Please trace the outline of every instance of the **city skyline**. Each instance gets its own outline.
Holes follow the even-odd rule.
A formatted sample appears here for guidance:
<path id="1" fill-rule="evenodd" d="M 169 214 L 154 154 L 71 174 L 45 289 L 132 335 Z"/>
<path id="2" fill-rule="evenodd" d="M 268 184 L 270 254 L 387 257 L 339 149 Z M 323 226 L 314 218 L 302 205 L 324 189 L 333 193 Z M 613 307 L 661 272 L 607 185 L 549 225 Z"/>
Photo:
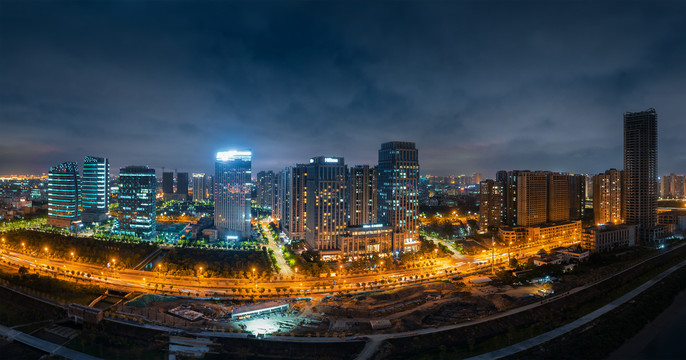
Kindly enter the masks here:
<path id="1" fill-rule="evenodd" d="M 685 36 L 684 3 L 593 3 L 568 3 L 564 13 L 551 4 L 502 4 L 508 11 L 492 12 L 486 3 L 427 4 L 399 3 L 391 9 L 379 4 L 295 3 L 207 3 L 200 9 L 189 3 L 134 3 L 56 4 L 3 2 L 1 26 L 3 57 L 0 61 L 0 118 L 3 124 L 0 174 L 21 173 L 41 174 L 56 163 L 79 160 L 85 154 L 108 157 L 114 170 L 131 164 L 212 174 L 212 154 L 227 148 L 253 148 L 254 172 L 280 169 L 319 155 L 342 156 L 351 164 L 374 164 L 378 143 L 397 140 L 415 142 L 420 150 L 421 174 L 444 175 L 479 172 L 490 178 L 499 169 L 525 169 L 596 173 L 622 166 L 622 135 L 614 129 L 621 125 L 623 113 L 655 108 L 661 115 L 659 174 L 684 173 L 686 157 L 678 153 L 684 108 Z"/>

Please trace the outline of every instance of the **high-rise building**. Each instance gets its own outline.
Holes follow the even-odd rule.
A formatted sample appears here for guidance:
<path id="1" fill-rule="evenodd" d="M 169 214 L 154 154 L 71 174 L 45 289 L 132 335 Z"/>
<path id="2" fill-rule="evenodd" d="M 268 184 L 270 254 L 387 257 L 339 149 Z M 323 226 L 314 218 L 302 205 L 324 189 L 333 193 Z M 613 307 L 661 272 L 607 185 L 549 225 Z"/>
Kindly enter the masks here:
<path id="1" fill-rule="evenodd" d="M 234 240 L 241 238 L 249 238 L 251 230 L 251 165 L 252 151 L 241 151 L 231 150 L 217 153 L 215 165 L 214 189 L 215 213 L 215 225 L 223 238 Z"/>
<path id="2" fill-rule="evenodd" d="M 172 172 L 163 172 L 162 177 L 162 187 L 164 195 L 169 194 L 173 194 L 174 192 L 174 173 Z"/>
<path id="3" fill-rule="evenodd" d="M 109 204 L 110 188 L 109 184 L 110 166 L 107 158 L 103 158 L 88 156 L 84 156 L 83 175 L 81 185 L 81 203 L 83 210 L 82 219 L 85 223 L 102 222 L 106 220 L 109 209 Z"/>
<path id="4" fill-rule="evenodd" d="M 594 221 L 596 225 L 611 223 L 617 225 L 623 223 L 622 208 L 622 171 L 614 169 L 610 169 L 602 174 L 595 175 L 593 179 L 593 185 L 594 187 L 593 194 Z"/>
<path id="5" fill-rule="evenodd" d="M 419 170 L 418 153 L 414 142 L 402 142 L 396 141 L 382 144 L 379 154 L 377 189 L 378 195 L 378 218 L 380 222 L 393 228 L 393 240 L 392 251 L 415 251 L 419 250 L 418 189 Z"/>
<path id="6" fill-rule="evenodd" d="M 280 171 L 275 175 L 277 184 L 277 197 L 279 201 L 275 202 L 274 217 L 279 220 L 280 229 L 285 230 L 285 225 L 287 221 L 288 216 L 287 215 L 289 203 L 290 191 L 290 186 L 289 177 L 290 175 L 289 168 L 285 168 L 284 170 Z"/>
<path id="7" fill-rule="evenodd" d="M 205 183 L 206 181 L 204 173 L 193 173 L 192 183 L 193 191 L 193 201 L 201 201 L 206 199 L 206 187 Z"/>
<path id="8" fill-rule="evenodd" d="M 275 193 L 276 187 L 275 179 L 275 175 L 273 171 L 262 171 L 257 174 L 256 189 L 257 200 L 256 202 L 259 207 L 266 209 L 273 210 L 274 206 Z"/>
<path id="9" fill-rule="evenodd" d="M 543 224 L 547 222 L 547 217 L 548 213 L 547 208 L 548 204 L 547 173 L 540 171 L 533 172 L 527 171 L 516 172 L 516 222 L 512 225 L 525 226 L 529 226 Z"/>
<path id="10" fill-rule="evenodd" d="M 492 180 L 483 180 L 480 184 L 480 196 L 479 211 L 480 209 L 479 225 L 482 230 L 495 230 L 502 224 L 501 221 L 503 217 L 504 206 L 503 189 L 504 187 L 502 183 Z"/>
<path id="11" fill-rule="evenodd" d="M 586 175 L 570 175 L 569 180 L 569 216 L 570 220 L 580 220 L 584 217 L 586 200 L 585 194 L 586 192 Z"/>
<path id="12" fill-rule="evenodd" d="M 547 212 L 547 222 L 556 222 L 569 220 L 570 214 L 570 175 L 562 173 L 548 173 L 548 186 L 547 193 L 548 197 Z"/>
<path id="13" fill-rule="evenodd" d="M 306 211 L 307 216 L 305 223 L 307 248 L 318 251 L 323 255 L 339 253 L 342 249 L 340 245 L 339 238 L 345 234 L 347 224 L 346 223 L 346 184 L 347 170 L 342 157 L 328 157 L 321 156 L 311 158 L 307 168 Z"/>
<path id="14" fill-rule="evenodd" d="M 685 192 L 685 188 L 686 180 L 684 175 L 679 175 L 672 173 L 670 175 L 666 175 L 661 177 L 660 182 L 660 197 L 666 199 L 679 199 L 684 198 Z"/>
<path id="15" fill-rule="evenodd" d="M 594 197 L 593 190 L 594 192 L 593 176 L 589 175 L 585 175 L 585 191 L 586 191 L 585 196 L 588 200 Z"/>
<path id="16" fill-rule="evenodd" d="M 214 187 L 215 185 L 214 180 L 214 176 L 212 175 L 206 175 L 205 178 L 205 199 L 207 199 L 211 201 L 214 201 Z"/>
<path id="17" fill-rule="evenodd" d="M 285 169 L 283 178 L 284 194 L 283 201 L 284 227 L 289 238 L 296 240 L 301 239 L 305 239 L 306 234 L 306 230 L 305 226 L 307 217 L 307 188 L 308 166 L 305 164 L 296 164 L 296 165 Z"/>
<path id="18" fill-rule="evenodd" d="M 154 169 L 144 166 L 130 166 L 120 169 L 119 184 L 119 210 L 118 219 L 116 227 L 117 231 L 123 234 L 134 235 L 142 239 L 150 240 L 154 240 L 156 236 L 156 197 L 157 181 Z"/>
<path id="19" fill-rule="evenodd" d="M 630 225 L 637 225 L 637 235 L 638 242 L 644 242 L 656 240 L 657 202 L 657 153 L 658 149 L 657 130 L 657 115 L 655 109 L 649 109 L 645 111 L 632 113 L 628 112 L 624 114 L 624 184 L 623 213 L 625 222 Z"/>
<path id="20" fill-rule="evenodd" d="M 80 220 L 79 187 L 79 174 L 78 167 L 76 162 L 65 162 L 50 168 L 48 179 L 48 212 L 47 225 L 65 228 L 71 228 L 74 222 Z"/>
<path id="21" fill-rule="evenodd" d="M 376 224 L 377 220 L 377 169 L 368 165 L 358 165 L 350 169 L 350 184 L 349 188 L 350 198 L 349 204 L 350 208 L 350 225 Z"/>
<path id="22" fill-rule="evenodd" d="M 480 184 L 483 178 L 482 174 L 480 173 L 474 173 L 472 177 L 471 185 L 472 184 Z"/>
<path id="23" fill-rule="evenodd" d="M 178 200 L 185 201 L 188 199 L 189 181 L 189 174 L 186 172 L 178 172 L 177 175 L 177 183 L 176 192 L 175 192 L 178 196 Z"/>

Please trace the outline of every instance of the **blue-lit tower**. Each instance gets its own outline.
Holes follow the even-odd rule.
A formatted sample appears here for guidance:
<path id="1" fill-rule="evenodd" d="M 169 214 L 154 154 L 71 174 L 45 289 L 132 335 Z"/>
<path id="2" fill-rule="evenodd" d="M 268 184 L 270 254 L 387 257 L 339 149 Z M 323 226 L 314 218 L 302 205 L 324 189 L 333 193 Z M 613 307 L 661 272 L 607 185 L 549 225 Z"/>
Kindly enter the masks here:
<path id="1" fill-rule="evenodd" d="M 48 212 L 47 225 L 65 228 L 71 228 L 74 222 L 80 220 L 79 205 L 79 174 L 78 167 L 76 162 L 65 162 L 50 168 L 48 180 Z"/>
<path id="2" fill-rule="evenodd" d="M 119 212 L 116 231 L 123 234 L 134 235 L 142 239 L 149 240 L 154 240 L 156 235 L 156 194 L 157 182 L 155 174 L 155 170 L 145 166 L 130 166 L 120 169 L 119 186 Z"/>
<path id="3" fill-rule="evenodd" d="M 108 159 L 99 157 L 85 156 L 83 168 L 83 175 L 81 185 L 81 203 L 83 211 L 82 216 L 83 223 L 102 222 L 106 220 L 109 209 L 109 197 L 110 187 L 109 183 L 110 165 Z"/>
<path id="4" fill-rule="evenodd" d="M 394 229 L 392 251 L 417 251 L 419 247 L 418 233 L 419 229 L 418 210 L 419 206 L 418 193 L 419 166 L 418 159 L 418 151 L 413 142 L 403 142 L 395 141 L 382 144 L 379 155 L 377 186 L 378 200 L 378 215 L 379 221 Z"/>
<path id="5" fill-rule="evenodd" d="M 216 227 L 223 239 L 234 240 L 250 237 L 251 225 L 251 161 L 252 155 L 251 151 L 241 151 L 232 150 L 216 153 L 214 188 L 215 215 L 214 220 Z"/>

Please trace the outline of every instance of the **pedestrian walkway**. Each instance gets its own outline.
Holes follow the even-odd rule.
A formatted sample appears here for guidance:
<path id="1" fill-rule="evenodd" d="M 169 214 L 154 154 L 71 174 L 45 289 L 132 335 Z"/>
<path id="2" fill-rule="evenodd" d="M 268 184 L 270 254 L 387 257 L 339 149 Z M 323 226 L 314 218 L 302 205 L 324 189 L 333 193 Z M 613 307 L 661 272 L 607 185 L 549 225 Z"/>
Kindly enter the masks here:
<path id="1" fill-rule="evenodd" d="M 0 335 L 10 340 L 14 340 L 52 355 L 56 355 L 73 360 L 97 360 L 98 358 L 55 344 L 7 327 L 0 325 Z"/>

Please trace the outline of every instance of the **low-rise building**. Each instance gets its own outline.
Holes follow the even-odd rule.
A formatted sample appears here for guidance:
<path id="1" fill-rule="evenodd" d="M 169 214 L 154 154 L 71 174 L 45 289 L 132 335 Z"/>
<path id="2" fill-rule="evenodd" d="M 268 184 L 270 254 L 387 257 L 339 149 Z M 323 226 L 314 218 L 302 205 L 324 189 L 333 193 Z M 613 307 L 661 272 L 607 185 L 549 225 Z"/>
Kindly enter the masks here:
<path id="1" fill-rule="evenodd" d="M 618 225 L 606 224 L 585 229 L 582 238 L 582 247 L 592 252 L 605 252 L 621 248 L 635 246 L 636 242 L 636 226 L 626 224 Z"/>
<path id="2" fill-rule="evenodd" d="M 367 224 L 363 225 L 350 226 L 346 229 L 346 233 L 340 238 L 342 250 L 344 256 L 357 256 L 374 253 L 386 253 L 391 251 L 393 231 L 392 227 L 381 224 Z"/>
<path id="3" fill-rule="evenodd" d="M 562 257 L 562 258 L 565 263 L 569 263 L 570 261 L 581 262 L 588 260 L 590 256 L 590 251 L 587 249 L 574 249 L 564 248 L 562 249 L 556 249 L 555 251 L 558 255 Z"/>
<path id="4" fill-rule="evenodd" d="M 505 226 L 501 226 L 498 232 L 498 236 L 506 243 L 514 243 L 512 244 L 522 243 L 525 241 L 527 233 L 526 228 L 521 226 L 513 227 Z"/>

